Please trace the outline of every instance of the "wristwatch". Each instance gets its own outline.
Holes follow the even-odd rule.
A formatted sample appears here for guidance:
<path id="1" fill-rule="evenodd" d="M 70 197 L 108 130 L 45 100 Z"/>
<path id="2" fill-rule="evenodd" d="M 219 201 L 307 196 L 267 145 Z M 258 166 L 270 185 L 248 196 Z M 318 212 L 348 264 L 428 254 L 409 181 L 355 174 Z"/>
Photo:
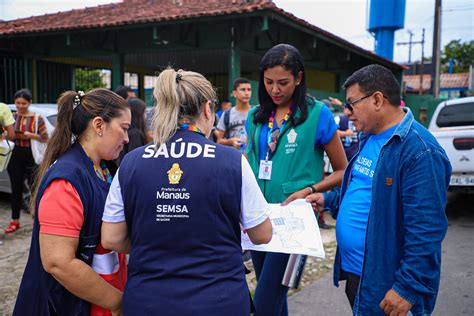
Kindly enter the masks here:
<path id="1" fill-rule="evenodd" d="M 316 193 L 318 191 L 312 186 L 314 185 L 309 185 L 311 186 L 306 187 L 310 189 L 311 193 L 310 194 Z"/>

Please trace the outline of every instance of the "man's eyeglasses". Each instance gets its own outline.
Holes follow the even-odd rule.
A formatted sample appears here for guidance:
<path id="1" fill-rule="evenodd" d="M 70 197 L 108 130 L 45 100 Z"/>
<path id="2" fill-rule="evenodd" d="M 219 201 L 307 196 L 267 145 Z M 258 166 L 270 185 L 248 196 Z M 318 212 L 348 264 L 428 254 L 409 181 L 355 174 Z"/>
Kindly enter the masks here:
<path id="1" fill-rule="evenodd" d="M 353 112 L 353 105 L 371 96 L 375 93 L 378 91 L 376 91 L 367 95 L 352 101 L 347 101 L 344 103 L 344 107 L 352 112 Z M 388 98 L 384 95 L 383 96 L 384 98 Z"/>

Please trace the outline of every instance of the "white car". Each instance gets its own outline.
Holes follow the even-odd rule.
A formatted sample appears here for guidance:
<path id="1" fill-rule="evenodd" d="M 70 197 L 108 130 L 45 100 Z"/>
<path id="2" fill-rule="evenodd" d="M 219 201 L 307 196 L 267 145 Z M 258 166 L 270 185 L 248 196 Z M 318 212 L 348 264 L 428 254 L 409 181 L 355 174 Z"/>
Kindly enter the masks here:
<path id="1" fill-rule="evenodd" d="M 452 174 L 450 182 L 450 190 L 454 190 L 474 193 L 474 97 L 463 98 L 450 100 L 440 103 L 436 109 L 430 122 L 429 129 L 446 152 L 452 167 Z"/>
<path id="2" fill-rule="evenodd" d="M 49 137 L 51 136 L 56 124 L 57 118 L 57 104 L 30 104 L 29 111 L 36 113 L 42 116 L 45 120 L 46 129 L 47 129 Z M 11 186 L 9 177 L 6 170 L 0 173 L 0 192 L 11 193 Z M 15 104 L 8 104 L 9 107 L 12 112 L 16 112 L 17 110 Z"/>

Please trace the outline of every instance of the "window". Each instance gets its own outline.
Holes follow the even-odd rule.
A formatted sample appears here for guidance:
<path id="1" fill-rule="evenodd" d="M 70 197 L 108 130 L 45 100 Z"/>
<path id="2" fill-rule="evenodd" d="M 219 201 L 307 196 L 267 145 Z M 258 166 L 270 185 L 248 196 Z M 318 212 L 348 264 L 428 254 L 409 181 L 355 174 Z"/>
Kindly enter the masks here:
<path id="1" fill-rule="evenodd" d="M 49 115 L 51 116 L 47 116 L 47 119 L 51 124 L 52 125 L 55 127 L 57 122 L 57 115 Z"/>
<path id="2" fill-rule="evenodd" d="M 474 103 L 466 103 L 450 105 L 443 108 L 439 113 L 436 123 L 439 127 L 444 127 L 463 126 L 474 125 Z"/>

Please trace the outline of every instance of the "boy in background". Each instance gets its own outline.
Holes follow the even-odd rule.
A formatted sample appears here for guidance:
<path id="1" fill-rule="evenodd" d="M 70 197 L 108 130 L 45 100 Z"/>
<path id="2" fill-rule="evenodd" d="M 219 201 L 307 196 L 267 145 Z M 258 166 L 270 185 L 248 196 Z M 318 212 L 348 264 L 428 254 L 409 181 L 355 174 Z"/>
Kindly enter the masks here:
<path id="1" fill-rule="evenodd" d="M 234 81 L 232 95 L 236 100 L 236 106 L 224 112 L 221 117 L 217 126 L 217 143 L 233 147 L 242 151 L 245 151 L 245 147 L 247 138 L 245 127 L 248 112 L 251 108 L 250 104 L 251 92 L 251 85 L 249 80 L 245 78 L 239 78 Z"/>

